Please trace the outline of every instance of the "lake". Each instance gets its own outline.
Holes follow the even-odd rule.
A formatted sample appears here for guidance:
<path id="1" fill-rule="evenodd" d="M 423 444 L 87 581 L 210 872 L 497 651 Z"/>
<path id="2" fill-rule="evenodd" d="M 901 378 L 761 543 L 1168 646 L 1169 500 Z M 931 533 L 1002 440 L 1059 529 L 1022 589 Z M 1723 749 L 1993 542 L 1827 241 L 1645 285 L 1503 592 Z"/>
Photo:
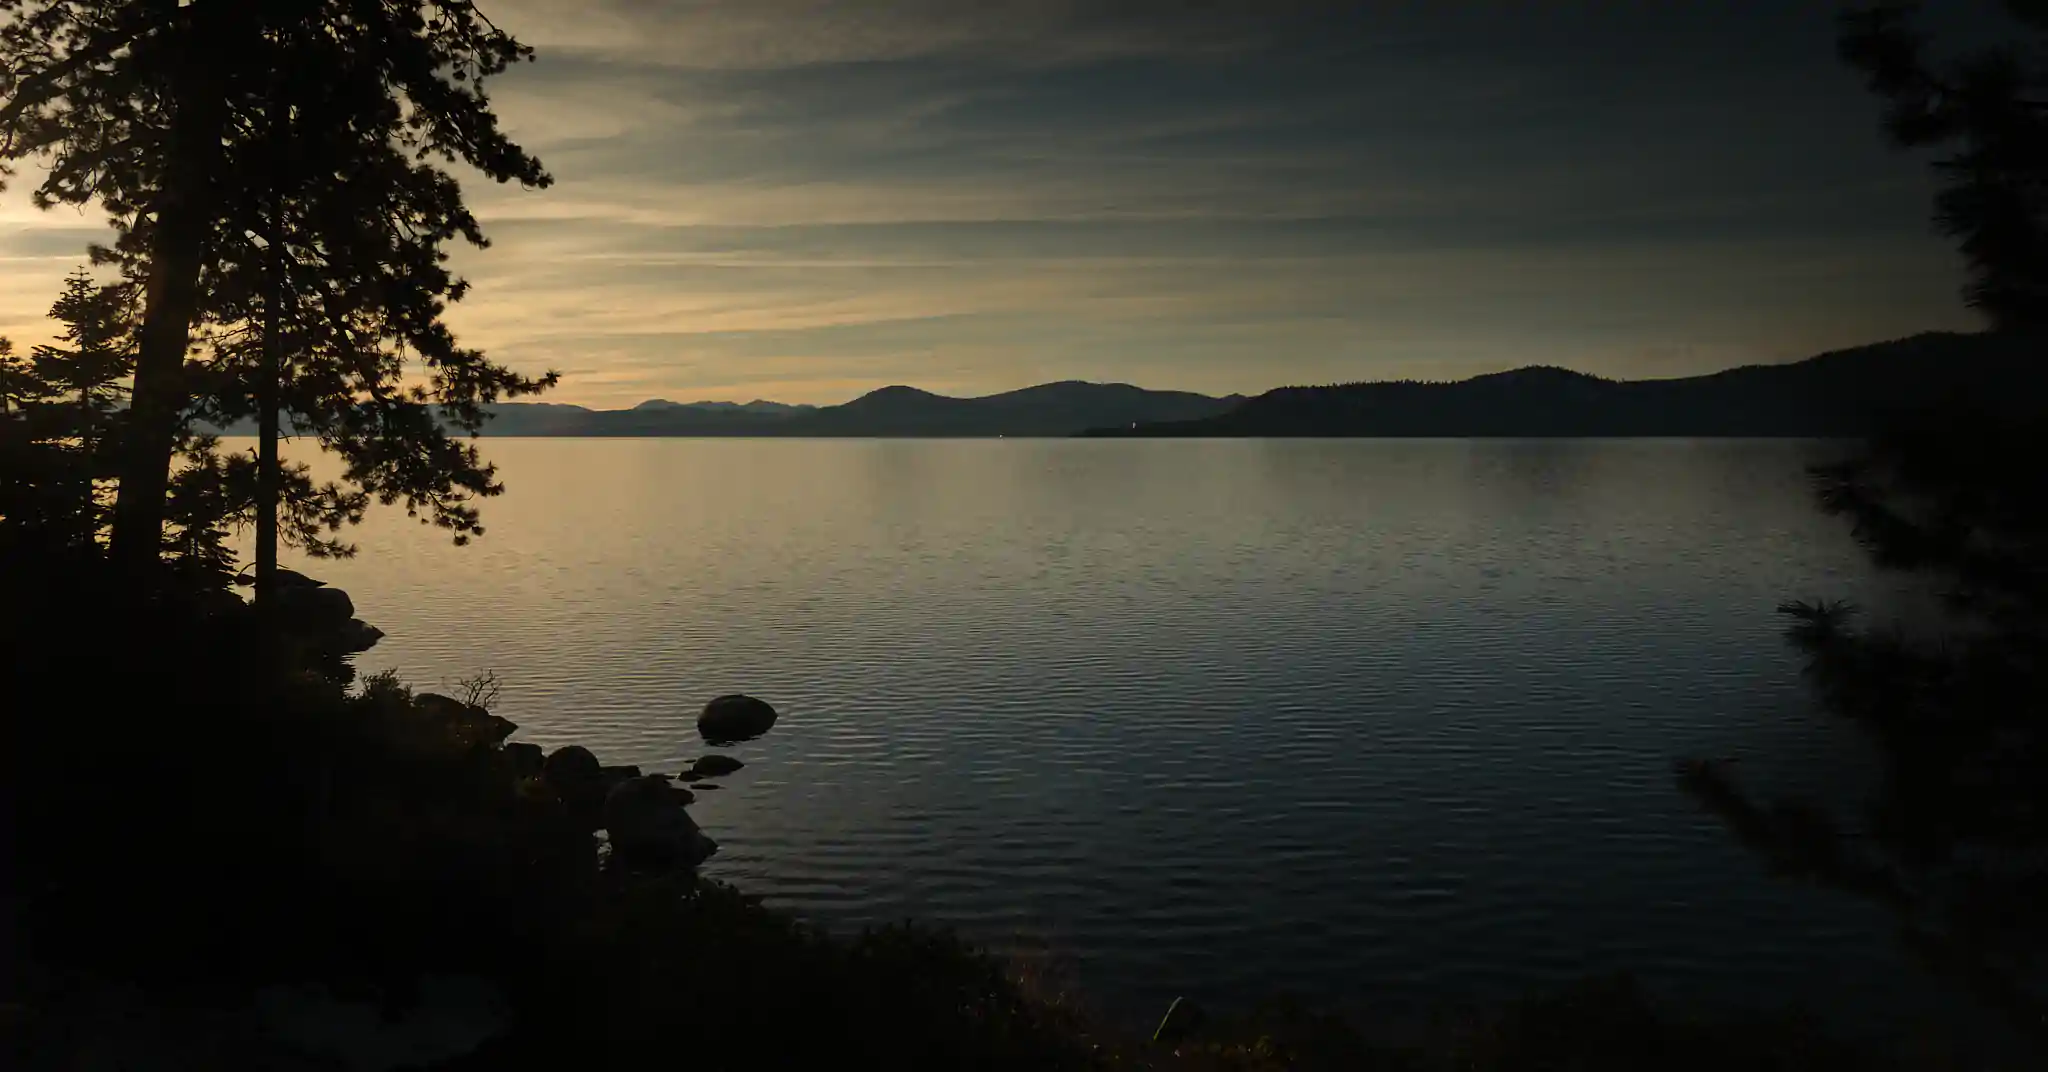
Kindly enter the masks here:
<path id="1" fill-rule="evenodd" d="M 1742 756 L 1747 778 L 1786 790 L 1833 790 L 1856 777 L 1855 737 L 1812 711 L 1772 607 L 1786 597 L 1883 599 L 1840 524 L 1814 511 L 1801 465 L 1822 447 L 1783 441 L 955 441 L 486 439 L 512 490 L 484 506 L 488 535 L 465 549 L 387 509 L 359 530 L 359 560 L 295 565 L 351 591 L 360 615 L 390 634 L 361 664 L 443 692 L 458 677 L 495 670 L 522 740 L 590 745 L 605 761 L 673 772 L 702 751 L 693 718 L 708 697 L 746 690 L 783 713 L 768 737 L 724 750 L 748 763 L 691 809 L 723 848 L 706 870 L 835 929 L 919 917 L 1041 962 L 1103 1010 L 1153 1017 L 1178 993 L 1228 1005 L 1287 990 L 1374 1017 L 1405 1017 L 1442 1002 L 1487 1001 L 1591 973 L 1630 968 L 1660 993 L 1709 1003 L 1803 1001 L 1831 1013 L 1896 1013 L 1922 1002 L 1880 916 L 1838 898 L 1775 881 L 1675 790 L 1671 763 L 1681 756 Z"/>

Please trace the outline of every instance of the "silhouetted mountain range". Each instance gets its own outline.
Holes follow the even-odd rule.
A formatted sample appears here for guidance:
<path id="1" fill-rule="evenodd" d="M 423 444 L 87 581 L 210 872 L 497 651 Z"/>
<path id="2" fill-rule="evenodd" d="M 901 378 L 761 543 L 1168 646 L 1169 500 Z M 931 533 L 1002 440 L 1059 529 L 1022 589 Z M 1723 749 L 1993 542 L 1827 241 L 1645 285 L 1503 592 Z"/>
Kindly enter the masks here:
<path id="1" fill-rule="evenodd" d="M 984 397 L 962 398 L 939 395 L 906 386 L 884 387 L 843 404 L 831 406 L 792 405 L 768 401 L 678 403 L 655 398 L 624 410 L 601 410 L 559 403 L 506 403 L 488 407 L 493 416 L 485 428 L 485 435 L 520 437 L 804 436 L 821 437 L 975 437 L 1020 436 L 1065 437 L 1108 424 L 1190 420 L 1222 413 L 1245 399 L 1240 394 L 1219 398 L 1186 392 L 1148 390 L 1129 385 L 1062 381 Z M 254 421 L 244 420 L 217 431 L 232 435 L 254 435 Z"/>
<path id="2" fill-rule="evenodd" d="M 823 407 L 763 401 L 677 403 L 656 398 L 622 411 L 552 403 L 511 403 L 494 406 L 486 435 L 535 437 L 670 436 L 973 437 L 1013 436 L 1264 437 L 1854 436 L 1869 431 L 1875 417 L 1943 395 L 1962 395 L 1982 407 L 2033 396 L 2048 374 L 2048 349 L 2037 336 L 1928 333 L 1830 353 L 1788 364 L 1747 366 L 1703 376 L 1620 382 L 1554 367 L 1530 367 L 1453 382 L 1402 381 L 1280 388 L 1249 399 L 1141 389 L 1130 385 L 1065 381 L 975 398 L 948 397 L 905 386 L 884 387 L 843 404 Z M 237 422 L 229 434 L 254 434 L 253 422 Z"/>
<path id="3" fill-rule="evenodd" d="M 1619 382 L 1554 367 L 1532 367 L 1445 383 L 1407 381 L 1282 388 L 1255 397 L 1226 413 L 1188 421 L 1138 422 L 1092 430 L 1090 436 L 1161 437 L 1554 437 L 1558 436 L 1843 437 L 1864 434 L 1878 418 L 1939 396 L 1961 396 L 1973 405 L 1990 407 L 2028 395 L 2041 385 L 2044 350 L 2040 337 L 1984 334 L 1931 333 L 1835 352 L 1788 364 L 1747 366 L 1700 377 Z"/>
<path id="4" fill-rule="evenodd" d="M 790 416 L 816 410 L 818 406 L 803 404 L 788 404 L 757 399 L 747 403 L 738 403 L 722 401 L 702 401 L 687 403 L 678 403 L 663 399 L 651 399 L 635 405 L 634 410 L 652 410 L 665 411 L 682 409 L 724 413 L 737 412 L 771 416 Z"/>
<path id="5" fill-rule="evenodd" d="M 976 398 L 948 397 L 905 386 L 886 387 L 836 406 L 794 406 L 771 402 L 681 404 L 654 399 L 627 410 L 608 411 L 546 403 L 496 405 L 485 434 L 501 436 L 828 436 L 851 437 L 928 436 L 963 437 L 1020 436 L 1067 436 L 1108 424 L 1189 420 L 1216 415 L 1243 401 L 1243 395 L 1218 398 L 1186 392 L 1152 391 L 1128 385 L 1066 381 Z"/>

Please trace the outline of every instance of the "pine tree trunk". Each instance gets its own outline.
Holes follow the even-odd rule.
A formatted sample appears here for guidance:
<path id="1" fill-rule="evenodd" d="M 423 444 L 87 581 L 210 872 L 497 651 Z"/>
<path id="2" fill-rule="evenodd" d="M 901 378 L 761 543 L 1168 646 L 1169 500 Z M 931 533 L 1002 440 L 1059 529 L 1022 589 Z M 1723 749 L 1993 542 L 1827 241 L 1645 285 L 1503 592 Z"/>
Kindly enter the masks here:
<path id="1" fill-rule="evenodd" d="M 180 421 L 188 400 L 183 378 L 183 365 L 200 296 L 199 284 L 216 202 L 213 187 L 223 163 L 222 141 L 228 114 L 226 90 L 212 52 L 229 46 L 215 30 L 240 22 L 228 4 L 217 1 L 198 5 L 189 33 L 208 47 L 187 50 L 188 63 L 179 74 L 179 98 L 169 132 L 169 158 L 162 188 L 152 208 L 154 228 L 133 387 L 129 433 L 123 446 L 110 553 L 143 591 L 152 587 L 160 564 L 169 477 Z"/>
<path id="2" fill-rule="evenodd" d="M 198 281 L 203 253 L 205 213 L 197 197 L 166 198 L 158 213 L 158 226 L 145 298 L 146 310 L 137 356 L 130 430 L 123 454 L 112 539 L 112 553 L 142 581 L 153 575 L 160 555 L 170 468 L 180 416 L 187 403 L 182 367 L 198 297 Z"/>
<path id="3" fill-rule="evenodd" d="M 261 370 L 258 388 L 260 440 L 257 479 L 257 509 L 255 558 L 256 604 L 258 610 L 266 613 L 273 608 L 277 569 L 279 493 L 280 383 L 283 374 L 278 307 L 283 295 L 282 262 L 274 232 L 270 239 L 271 253 L 269 292 L 266 297 Z"/>

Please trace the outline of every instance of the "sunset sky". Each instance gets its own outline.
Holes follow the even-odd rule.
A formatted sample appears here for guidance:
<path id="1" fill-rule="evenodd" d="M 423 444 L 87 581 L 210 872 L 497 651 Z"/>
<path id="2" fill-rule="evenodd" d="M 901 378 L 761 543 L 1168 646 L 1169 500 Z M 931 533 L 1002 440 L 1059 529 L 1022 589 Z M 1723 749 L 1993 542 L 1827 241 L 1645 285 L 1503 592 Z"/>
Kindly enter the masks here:
<path id="1" fill-rule="evenodd" d="M 464 340 L 523 370 L 561 369 L 557 401 L 621 407 L 649 397 L 834 402 L 892 382 L 969 395 L 1076 377 L 1225 393 L 1294 383 L 1405 377 L 1449 378 L 1539 362 L 1621 377 L 1677 376 L 1976 322 L 1956 301 L 1956 258 L 1930 225 L 1925 165 L 1882 144 L 1873 101 L 1833 55 L 1833 5 L 1825 2 L 1300 4 L 757 0 L 489 0 L 484 10 L 540 51 L 540 60 L 496 82 L 500 115 L 559 181 L 544 193 L 471 182 L 468 191 L 496 246 L 457 258 L 477 290 L 450 318 Z M 96 212 L 33 211 L 23 182 L 0 198 L 0 332 L 25 345 L 48 336 L 42 313 L 99 228 Z M 1960 0 L 1941 18 L 1973 19 Z"/>

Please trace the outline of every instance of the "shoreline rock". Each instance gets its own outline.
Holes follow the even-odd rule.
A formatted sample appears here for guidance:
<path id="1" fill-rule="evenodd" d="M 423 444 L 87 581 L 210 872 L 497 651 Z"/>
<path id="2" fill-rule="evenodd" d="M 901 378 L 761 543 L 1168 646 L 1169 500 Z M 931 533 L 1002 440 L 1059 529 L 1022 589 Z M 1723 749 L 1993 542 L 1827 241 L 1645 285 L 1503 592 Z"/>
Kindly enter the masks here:
<path id="1" fill-rule="evenodd" d="M 716 852 L 716 843 L 703 833 L 679 801 L 667 780 L 659 776 L 637 776 L 617 783 L 606 796 L 603 807 L 603 825 L 617 860 L 629 866 L 678 867 L 693 868 Z"/>

